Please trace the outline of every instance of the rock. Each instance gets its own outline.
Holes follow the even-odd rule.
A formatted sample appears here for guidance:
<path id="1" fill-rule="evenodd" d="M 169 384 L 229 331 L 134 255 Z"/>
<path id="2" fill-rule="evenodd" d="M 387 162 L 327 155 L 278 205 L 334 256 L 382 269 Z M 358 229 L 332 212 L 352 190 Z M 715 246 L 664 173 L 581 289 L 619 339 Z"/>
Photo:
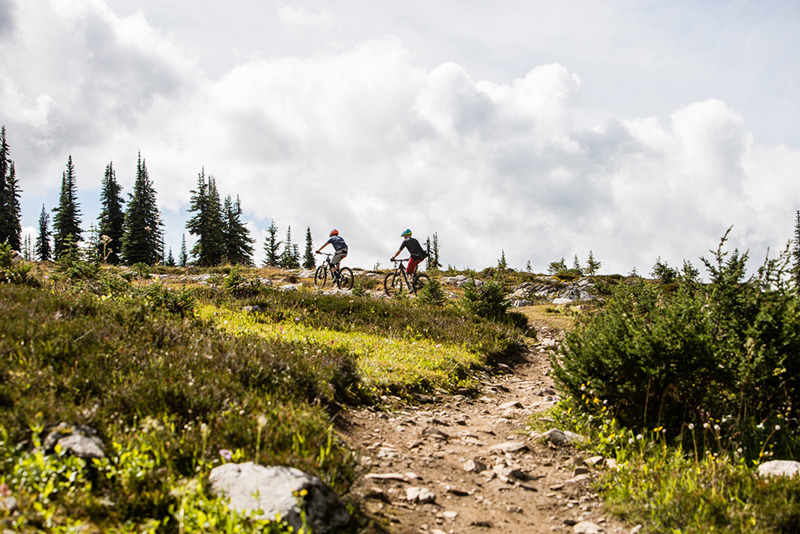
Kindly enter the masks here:
<path id="1" fill-rule="evenodd" d="M 422 436 L 430 437 L 434 439 L 446 441 L 449 440 L 449 436 L 437 428 L 432 426 L 428 426 L 421 431 Z"/>
<path id="2" fill-rule="evenodd" d="M 557 446 L 564 446 L 576 443 L 581 443 L 586 439 L 579 435 L 569 431 L 563 431 L 556 429 L 550 429 L 538 438 L 542 441 L 548 441 Z"/>
<path id="3" fill-rule="evenodd" d="M 90 459 L 94 458 L 99 459 L 105 456 L 103 442 L 97 436 L 95 430 L 90 427 L 83 425 L 73 425 L 63 422 L 51 429 L 43 441 L 43 447 L 46 453 L 53 453 L 57 444 L 65 452 L 84 459 Z"/>
<path id="4" fill-rule="evenodd" d="M 17 499 L 11 496 L 8 496 L 0 498 L 0 512 L 4 512 L 9 515 L 16 511 L 18 504 Z"/>
<path id="5" fill-rule="evenodd" d="M 596 524 L 588 521 L 581 521 L 573 526 L 573 531 L 577 534 L 598 534 L 606 531 L 603 528 Z"/>
<path id="6" fill-rule="evenodd" d="M 639 524 L 630 529 L 630 534 L 638 534 L 643 529 L 643 525 Z"/>
<path id="7" fill-rule="evenodd" d="M 531 306 L 532 302 L 526 299 L 523 299 L 519 300 L 515 300 L 513 304 L 513 307 L 517 308 Z"/>
<path id="8" fill-rule="evenodd" d="M 407 480 L 406 476 L 399 473 L 370 473 L 364 476 L 365 479 L 388 480 L 392 480 L 406 482 Z"/>
<path id="9" fill-rule="evenodd" d="M 508 453 L 518 452 L 522 450 L 526 450 L 529 448 L 524 442 L 514 441 L 494 445 L 488 449 L 493 452 L 499 451 L 502 452 L 510 452 Z"/>
<path id="10" fill-rule="evenodd" d="M 446 511 L 442 513 L 442 514 L 445 519 L 450 519 L 450 520 L 454 519 L 458 516 L 458 512 L 454 511 Z"/>
<path id="11" fill-rule="evenodd" d="M 589 468 L 585 466 L 577 466 L 574 471 L 574 475 L 576 476 L 585 474 L 589 473 Z"/>
<path id="12" fill-rule="evenodd" d="M 426 488 L 415 487 L 411 487 L 406 489 L 406 499 L 410 502 L 418 502 L 422 504 L 434 502 L 436 498 L 436 496 L 433 492 Z"/>
<path id="13" fill-rule="evenodd" d="M 337 495 L 320 480 L 294 468 L 286 467 L 267 467 L 258 465 L 252 462 L 240 463 L 229 463 L 214 468 L 209 475 L 212 492 L 230 497 L 230 507 L 238 511 L 255 513 L 259 508 L 263 512 L 258 518 L 273 519 L 279 514 L 298 532 L 302 524 L 298 500 L 302 502 L 308 522 L 315 531 L 325 532 L 332 528 L 345 526 L 349 521 L 349 513 Z M 304 489 L 308 493 L 303 497 L 297 497 Z"/>
<path id="14" fill-rule="evenodd" d="M 766 462 L 758 466 L 758 474 L 762 477 L 774 477 L 783 476 L 792 478 L 800 473 L 800 462 L 784 460 L 775 460 L 773 461 Z"/>
<path id="15" fill-rule="evenodd" d="M 487 469 L 487 465 L 479 460 L 467 460 L 464 465 L 463 469 L 468 472 L 474 472 L 479 473 L 484 471 Z"/>
<path id="16" fill-rule="evenodd" d="M 510 401 L 512 402 L 507 402 L 502 404 L 498 407 L 500 410 L 515 409 L 521 409 L 524 407 L 523 406 L 520 402 L 516 401 Z"/>
<path id="17" fill-rule="evenodd" d="M 585 460 L 585 464 L 590 467 L 593 467 L 601 463 L 604 459 L 602 456 L 594 456 Z"/>
<path id="18" fill-rule="evenodd" d="M 268 311 L 268 309 L 264 306 L 257 305 L 253 305 L 251 306 L 245 306 L 241 309 L 246 313 L 253 314 L 260 313 L 264 313 Z"/>
<path id="19" fill-rule="evenodd" d="M 573 299 L 567 298 L 556 298 L 553 300 L 553 304 L 558 305 L 565 305 L 573 303 Z"/>

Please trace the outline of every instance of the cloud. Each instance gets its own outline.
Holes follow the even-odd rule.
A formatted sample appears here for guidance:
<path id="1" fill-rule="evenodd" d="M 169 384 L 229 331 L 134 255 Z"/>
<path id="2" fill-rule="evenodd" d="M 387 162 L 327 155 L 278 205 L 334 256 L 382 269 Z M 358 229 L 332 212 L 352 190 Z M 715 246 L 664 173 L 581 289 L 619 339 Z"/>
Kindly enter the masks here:
<path id="1" fill-rule="evenodd" d="M 333 26 L 335 22 L 335 17 L 325 11 L 319 12 L 313 12 L 302 6 L 283 6 L 278 9 L 279 16 L 284 25 L 291 30 L 295 31 L 318 30 L 326 30 Z"/>
<path id="2" fill-rule="evenodd" d="M 219 78 L 208 78 L 174 38 L 152 27 L 141 13 L 120 19 L 100 0 L 26 2 L 19 8 L 13 42 L 0 41 L 1 122 L 7 126 L 23 187 L 24 215 L 32 226 L 45 196 L 55 197 L 67 154 L 74 154 L 87 227 L 94 218 L 103 168 L 113 158 L 120 181 L 130 190 L 138 150 L 146 159 L 167 224 L 167 244 L 178 252 L 190 195 L 201 169 L 215 177 L 222 196 L 238 194 L 260 258 L 265 229 L 273 218 L 283 234 L 291 225 L 294 242 L 301 242 L 308 226 L 318 242 L 335 226 L 350 243 L 350 264 L 369 268 L 394 253 L 406 226 L 423 238 L 438 233 L 444 264 L 477 268 L 495 264 L 502 251 L 512 266 L 546 270 L 548 262 L 578 254 L 583 261 L 591 250 L 606 272 L 648 271 L 658 255 L 674 264 L 706 254 L 730 225 L 734 225 L 733 245 L 758 251 L 777 246 L 790 237 L 800 186 L 794 185 L 800 166 L 800 152 L 783 146 L 762 146 L 748 133 L 746 119 L 719 99 L 691 102 L 674 111 L 665 125 L 653 117 L 616 118 L 587 128 L 581 119 L 581 96 L 593 89 L 561 63 L 536 65 L 508 84 L 476 79 L 455 61 L 424 69 L 401 40 L 390 35 L 362 40 L 354 46 L 302 56 L 283 56 L 242 62 Z M 321 28 L 336 24 L 330 16 L 287 6 L 279 11 L 284 23 L 295 28 Z"/>

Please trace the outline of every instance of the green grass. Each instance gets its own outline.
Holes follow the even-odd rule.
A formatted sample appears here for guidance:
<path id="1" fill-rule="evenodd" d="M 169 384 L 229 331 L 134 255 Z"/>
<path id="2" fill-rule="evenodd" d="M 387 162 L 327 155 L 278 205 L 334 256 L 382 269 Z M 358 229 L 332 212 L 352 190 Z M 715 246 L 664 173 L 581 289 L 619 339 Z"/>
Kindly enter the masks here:
<path id="1" fill-rule="evenodd" d="M 299 319 L 288 318 L 278 322 L 265 322 L 254 315 L 239 311 L 221 309 L 210 305 L 198 307 L 198 316 L 212 321 L 218 329 L 239 336 L 256 335 L 271 342 L 289 342 L 304 347 L 304 352 L 310 353 L 326 346 L 343 352 L 355 358 L 358 371 L 365 386 L 371 390 L 406 391 L 437 387 L 453 388 L 474 386 L 473 381 L 468 374 L 468 369 L 484 364 L 481 356 L 461 345 L 443 344 L 422 336 L 392 337 L 354 330 L 345 332 L 324 328 L 315 328 L 302 323 Z"/>

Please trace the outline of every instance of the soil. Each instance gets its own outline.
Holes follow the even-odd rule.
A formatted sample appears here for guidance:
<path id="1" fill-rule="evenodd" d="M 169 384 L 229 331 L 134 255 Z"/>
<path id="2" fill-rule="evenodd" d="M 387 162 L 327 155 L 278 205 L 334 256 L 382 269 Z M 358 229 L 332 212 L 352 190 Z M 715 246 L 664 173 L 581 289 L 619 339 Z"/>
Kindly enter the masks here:
<path id="1" fill-rule="evenodd" d="M 393 534 L 523 533 L 528 534 L 559 532 L 636 532 L 641 528 L 625 524 L 608 514 L 592 483 L 599 469 L 609 468 L 601 458 L 585 458 L 572 445 L 557 445 L 530 431 L 527 424 L 531 416 L 552 406 L 557 398 L 550 375 L 550 351 L 557 345 L 559 333 L 543 325 L 537 325 L 538 343 L 526 349 L 517 361 L 499 365 L 501 373 L 484 376 L 484 388 L 477 398 L 447 394 L 443 391 L 418 398 L 419 404 L 407 403 L 398 398 L 384 397 L 385 406 L 349 410 L 342 421 L 341 434 L 350 447 L 361 453 L 361 473 L 350 493 L 378 528 Z"/>

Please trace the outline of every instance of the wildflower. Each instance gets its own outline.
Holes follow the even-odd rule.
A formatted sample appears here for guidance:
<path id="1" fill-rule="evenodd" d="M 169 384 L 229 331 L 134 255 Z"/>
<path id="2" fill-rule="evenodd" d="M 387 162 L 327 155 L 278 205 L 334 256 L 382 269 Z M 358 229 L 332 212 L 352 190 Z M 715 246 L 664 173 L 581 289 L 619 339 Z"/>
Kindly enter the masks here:
<path id="1" fill-rule="evenodd" d="M 641 440 L 643 439 L 643 435 L 642 434 L 638 434 L 636 437 L 637 440 Z"/>
<path id="2" fill-rule="evenodd" d="M 582 384 L 580 389 L 582 390 L 580 391 L 585 391 L 586 387 L 586 385 L 584 384 Z"/>
<path id="3" fill-rule="evenodd" d="M 715 423 L 714 428 L 717 431 L 721 430 L 720 429 L 720 425 L 716 424 Z"/>
<path id="4" fill-rule="evenodd" d="M 775 429 L 776 431 L 780 431 L 781 429 L 780 425 L 775 425 Z"/>
<path id="5" fill-rule="evenodd" d="M 703 423 L 705 424 L 703 425 L 704 429 L 707 429 L 711 426 L 707 423 Z"/>
<path id="6" fill-rule="evenodd" d="M 757 425 L 757 428 L 762 429 L 764 429 L 764 425 L 763 422 Z"/>
<path id="7" fill-rule="evenodd" d="M 629 444 L 633 444 L 634 442 L 634 438 L 629 438 L 628 442 Z"/>
<path id="8" fill-rule="evenodd" d="M 693 423 L 690 423 L 688 426 L 688 427 L 690 430 L 694 430 L 694 428 L 695 428 Z"/>
<path id="9" fill-rule="evenodd" d="M 232 451 L 231 451 L 227 449 L 220 449 L 219 452 L 220 456 L 226 461 L 231 461 L 232 457 Z"/>

